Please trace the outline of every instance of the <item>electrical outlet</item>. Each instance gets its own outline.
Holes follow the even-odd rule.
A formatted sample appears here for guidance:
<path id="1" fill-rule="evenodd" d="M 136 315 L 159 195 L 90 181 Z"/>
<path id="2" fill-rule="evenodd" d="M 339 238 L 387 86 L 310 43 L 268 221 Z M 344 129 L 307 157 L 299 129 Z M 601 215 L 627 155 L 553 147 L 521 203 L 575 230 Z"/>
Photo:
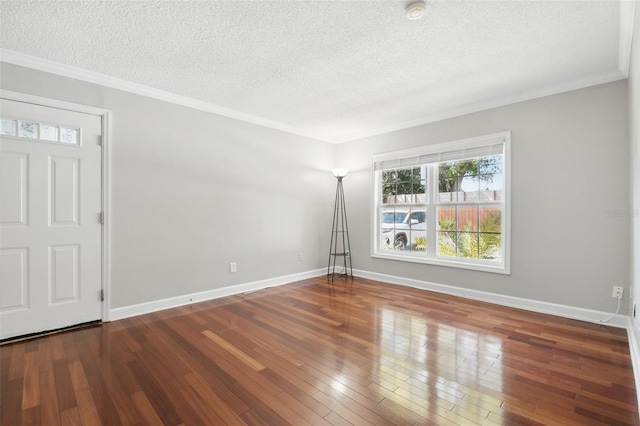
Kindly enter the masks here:
<path id="1" fill-rule="evenodd" d="M 613 286 L 612 298 L 622 299 L 623 297 L 623 287 L 615 286 Z"/>
<path id="2" fill-rule="evenodd" d="M 236 262 L 231 262 L 229 265 L 230 274 L 231 273 L 236 273 L 237 271 L 237 266 Z"/>
<path id="3" fill-rule="evenodd" d="M 303 253 L 299 253 L 299 262 L 302 262 L 303 260 Z"/>

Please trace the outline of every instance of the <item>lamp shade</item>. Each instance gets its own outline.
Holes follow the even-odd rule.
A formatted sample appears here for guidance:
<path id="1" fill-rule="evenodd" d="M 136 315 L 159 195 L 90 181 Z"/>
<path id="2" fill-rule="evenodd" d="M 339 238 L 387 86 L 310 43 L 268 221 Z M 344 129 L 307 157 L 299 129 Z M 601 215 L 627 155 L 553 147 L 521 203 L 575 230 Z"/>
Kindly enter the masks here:
<path id="1" fill-rule="evenodd" d="M 349 170 L 345 168 L 333 168 L 335 169 L 331 169 L 331 170 L 333 174 L 336 178 L 341 178 L 346 176 Z"/>

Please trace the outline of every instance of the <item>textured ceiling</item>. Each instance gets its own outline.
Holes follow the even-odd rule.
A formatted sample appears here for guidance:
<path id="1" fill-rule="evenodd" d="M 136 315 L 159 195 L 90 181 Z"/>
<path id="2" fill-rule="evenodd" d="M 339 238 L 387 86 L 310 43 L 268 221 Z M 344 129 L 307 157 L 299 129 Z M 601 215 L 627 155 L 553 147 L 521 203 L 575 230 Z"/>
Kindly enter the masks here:
<path id="1" fill-rule="evenodd" d="M 226 114 L 324 140 L 339 142 L 410 126 L 456 114 L 625 77 L 630 40 L 628 3 L 616 1 L 428 1 L 426 17 L 412 22 L 404 17 L 405 1 L 257 1 L 25 1 L 0 2 L 0 46 L 3 50 L 2 60 L 22 54 L 78 68 L 188 98 Z"/>

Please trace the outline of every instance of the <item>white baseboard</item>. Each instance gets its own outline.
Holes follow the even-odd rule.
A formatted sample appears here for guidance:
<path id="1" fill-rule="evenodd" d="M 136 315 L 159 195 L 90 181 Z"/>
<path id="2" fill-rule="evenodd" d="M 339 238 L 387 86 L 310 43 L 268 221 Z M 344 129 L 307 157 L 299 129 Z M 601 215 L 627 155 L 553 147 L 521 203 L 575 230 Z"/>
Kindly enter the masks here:
<path id="1" fill-rule="evenodd" d="M 610 317 L 610 313 L 510 296 L 412 279 L 361 270 L 353 270 L 356 276 L 386 283 L 406 286 L 481 301 L 547 314 L 601 324 L 601 320 Z M 107 321 L 112 321 L 213 299 L 287 284 L 324 275 L 327 271 L 323 268 L 315 270 L 237 285 L 164 299 L 111 309 Z M 629 324 L 629 318 L 624 315 L 617 315 L 604 324 L 629 330 L 630 337 L 633 334 Z"/>
<path id="2" fill-rule="evenodd" d="M 634 376 L 636 387 L 638 405 L 640 408 L 640 348 L 638 339 L 634 330 L 633 321 L 631 317 L 628 317 L 627 330 L 629 344 L 631 357 L 633 366 Z"/>
<path id="3" fill-rule="evenodd" d="M 640 407 L 640 343 L 634 331 L 631 316 L 617 315 L 607 322 L 602 324 L 601 320 L 611 317 L 610 313 L 521 298 L 474 290 L 417 280 L 360 270 L 353 270 L 356 276 L 386 283 L 411 287 L 486 302 L 552 315 L 622 328 L 627 330 L 630 353 L 637 393 L 638 406 Z"/>
<path id="4" fill-rule="evenodd" d="M 326 275 L 326 268 L 315 270 L 237 285 L 169 298 L 133 305 L 111 309 L 107 321 L 112 321 L 182 306 L 214 299 L 227 296 L 255 291 L 270 287 L 278 286 L 316 277 Z"/>
<path id="5" fill-rule="evenodd" d="M 406 278 L 372 272 L 360 270 L 354 270 L 354 275 L 361 277 L 386 283 L 406 286 L 480 301 L 541 313 L 579 320 L 622 328 L 628 328 L 628 317 L 624 315 L 617 315 L 605 323 L 600 321 L 610 317 L 610 313 L 528 299 L 474 290 L 430 282 Z"/>

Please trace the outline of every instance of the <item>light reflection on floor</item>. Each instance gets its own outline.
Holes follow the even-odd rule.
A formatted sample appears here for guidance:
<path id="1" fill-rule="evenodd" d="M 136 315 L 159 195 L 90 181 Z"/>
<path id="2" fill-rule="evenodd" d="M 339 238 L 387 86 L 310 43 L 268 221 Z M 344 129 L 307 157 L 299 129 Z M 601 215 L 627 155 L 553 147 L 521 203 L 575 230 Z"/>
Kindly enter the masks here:
<path id="1" fill-rule="evenodd" d="M 437 320 L 429 320 L 429 314 L 417 315 L 414 311 L 383 303 L 375 307 L 375 325 L 369 325 L 375 330 L 374 343 L 380 349 L 372 349 L 372 356 L 377 358 L 371 371 L 372 382 L 369 388 L 429 419 L 434 411 L 446 419 L 448 412 L 478 424 L 485 422 L 492 411 L 501 412 L 502 399 L 493 396 L 503 391 L 502 338 L 496 335 L 490 335 L 463 328 L 442 324 Z M 348 328 L 352 319 L 350 315 L 353 297 L 349 280 L 341 280 L 329 286 L 331 298 L 331 310 L 334 317 L 340 319 L 343 327 Z M 337 392 L 344 393 L 348 385 L 345 375 L 337 374 L 331 385 Z M 491 424 L 502 424 L 502 418 L 494 417 Z"/>

